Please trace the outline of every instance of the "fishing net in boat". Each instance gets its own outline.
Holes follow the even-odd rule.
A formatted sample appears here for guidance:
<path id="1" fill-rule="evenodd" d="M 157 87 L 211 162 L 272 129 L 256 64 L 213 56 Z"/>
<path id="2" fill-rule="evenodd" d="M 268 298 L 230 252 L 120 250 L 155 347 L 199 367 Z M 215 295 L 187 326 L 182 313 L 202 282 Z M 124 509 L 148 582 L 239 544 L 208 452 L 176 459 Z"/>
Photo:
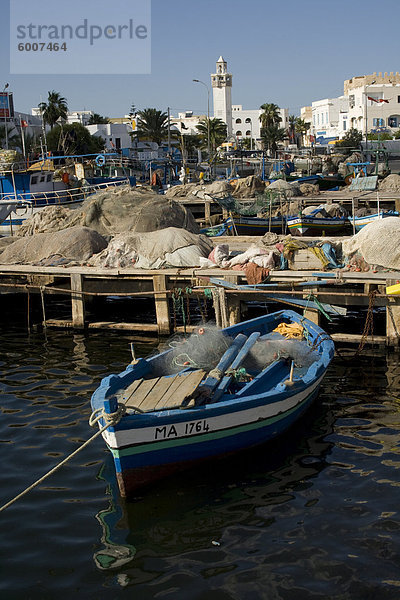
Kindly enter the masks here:
<path id="1" fill-rule="evenodd" d="M 271 333 L 258 340 L 243 363 L 243 366 L 249 371 L 260 371 L 273 362 L 281 358 L 289 359 L 294 362 L 296 367 L 308 367 L 319 358 L 317 353 L 310 348 L 305 340 L 291 339 L 285 339 L 279 334 L 275 333 Z"/>
<path id="2" fill-rule="evenodd" d="M 171 349 L 169 353 L 159 357 L 154 364 L 156 371 L 156 375 L 159 376 L 170 373 L 176 373 L 187 367 L 202 369 L 208 372 L 215 368 L 224 353 L 232 343 L 233 339 L 225 334 L 213 324 L 206 324 L 188 336 L 172 336 L 167 343 L 159 348 L 160 352 Z"/>
<path id="3" fill-rule="evenodd" d="M 232 338 L 212 324 L 207 324 L 197 330 L 188 337 L 174 336 L 164 345 L 159 348 L 160 353 L 171 348 L 171 352 L 164 355 L 158 355 L 153 364 L 154 375 L 159 376 L 176 373 L 186 368 L 202 369 L 208 372 L 215 368 L 225 352 L 233 342 Z M 288 340 L 278 333 L 271 333 L 261 337 L 255 344 L 244 361 L 242 365 L 246 371 L 254 373 L 262 370 L 279 358 L 286 358 L 292 360 L 298 368 L 307 368 L 318 358 L 318 354 L 310 348 L 305 340 Z"/>

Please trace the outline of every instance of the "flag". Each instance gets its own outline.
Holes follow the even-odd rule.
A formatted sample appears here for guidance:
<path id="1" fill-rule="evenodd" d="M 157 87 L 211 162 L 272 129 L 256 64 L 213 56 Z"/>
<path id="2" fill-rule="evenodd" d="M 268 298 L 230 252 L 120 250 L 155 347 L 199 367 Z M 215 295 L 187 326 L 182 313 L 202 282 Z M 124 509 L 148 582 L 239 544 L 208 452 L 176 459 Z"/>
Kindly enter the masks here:
<path id="1" fill-rule="evenodd" d="M 389 100 L 387 99 L 377 99 L 367 96 L 368 100 L 369 100 L 376 103 L 389 103 Z"/>
<path id="2" fill-rule="evenodd" d="M 27 128 L 29 126 L 27 121 L 23 119 L 21 119 L 20 123 L 22 128 Z"/>

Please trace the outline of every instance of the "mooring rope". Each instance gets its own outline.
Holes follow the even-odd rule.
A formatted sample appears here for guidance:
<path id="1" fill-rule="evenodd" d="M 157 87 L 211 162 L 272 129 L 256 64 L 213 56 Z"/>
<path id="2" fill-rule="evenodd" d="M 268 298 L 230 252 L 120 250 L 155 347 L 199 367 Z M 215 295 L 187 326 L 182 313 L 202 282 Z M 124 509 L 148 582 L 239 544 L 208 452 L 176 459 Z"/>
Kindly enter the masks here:
<path id="1" fill-rule="evenodd" d="M 103 409 L 99 409 L 92 414 L 89 420 L 89 424 L 93 426 L 102 418 L 105 420 L 106 424 L 102 427 L 91 437 L 79 447 L 54 467 L 24 490 L 5 504 L 0 507 L 0 512 L 2 512 L 37 486 L 58 470 L 82 450 L 87 447 L 90 443 L 105 431 L 109 427 L 117 424 L 124 414 L 126 409 L 124 405 L 119 405 L 116 411 L 112 413 L 105 413 Z"/>

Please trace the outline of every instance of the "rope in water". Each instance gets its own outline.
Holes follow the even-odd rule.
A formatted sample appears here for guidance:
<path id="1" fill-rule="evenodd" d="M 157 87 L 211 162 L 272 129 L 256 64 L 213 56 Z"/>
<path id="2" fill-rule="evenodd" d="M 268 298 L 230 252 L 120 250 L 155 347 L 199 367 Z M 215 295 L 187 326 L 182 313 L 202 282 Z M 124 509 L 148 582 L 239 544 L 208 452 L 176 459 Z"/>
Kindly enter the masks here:
<path id="1" fill-rule="evenodd" d="M 0 512 L 3 511 L 25 495 L 45 480 L 51 475 L 57 471 L 65 464 L 86 447 L 109 427 L 117 424 L 125 412 L 125 406 L 119 405 L 117 411 L 110 413 L 105 413 L 101 408 L 101 411 L 96 411 L 90 416 L 89 423 L 92 427 L 102 418 L 105 420 L 106 424 L 102 427 L 91 437 L 79 447 L 54 467 L 24 490 L 5 504 L 0 507 Z"/>

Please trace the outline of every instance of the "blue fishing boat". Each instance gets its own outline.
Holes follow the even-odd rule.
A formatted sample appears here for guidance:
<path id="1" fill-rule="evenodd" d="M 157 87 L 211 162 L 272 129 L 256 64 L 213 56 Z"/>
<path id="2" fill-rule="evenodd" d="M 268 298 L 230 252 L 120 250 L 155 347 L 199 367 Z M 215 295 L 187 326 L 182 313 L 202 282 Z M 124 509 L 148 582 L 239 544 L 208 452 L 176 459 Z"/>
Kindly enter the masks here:
<path id="1" fill-rule="evenodd" d="M 82 202 L 90 195 L 100 190 L 125 184 L 135 185 L 136 178 L 125 173 L 120 175 L 116 174 L 106 176 L 100 172 L 111 163 L 115 165 L 114 155 L 77 155 L 61 157 L 49 157 L 28 168 L 25 163 L 10 164 L 8 168 L 0 169 L 0 234 L 6 235 L 13 234 L 22 224 L 25 220 L 43 208 L 50 205 L 72 206 Z M 63 166 L 67 158 L 72 162 L 69 166 Z M 85 169 L 90 164 L 90 177 Z M 76 174 L 72 175 L 68 172 L 73 170 Z"/>
<path id="2" fill-rule="evenodd" d="M 314 323 L 289 309 L 270 314 L 220 330 L 206 326 L 200 328 L 186 340 L 148 359 L 136 359 L 121 373 L 106 377 L 92 396 L 91 403 L 93 411 L 90 424 L 99 426 L 105 441 L 112 454 L 121 496 L 129 496 L 138 488 L 205 460 L 214 459 L 269 441 L 283 433 L 298 420 L 316 396 L 326 371 L 334 355 L 334 344 L 330 337 Z"/>
<path id="3" fill-rule="evenodd" d="M 224 220 L 224 224 L 229 234 L 234 235 L 263 235 L 269 231 L 280 234 L 284 234 L 286 231 L 286 218 L 282 216 L 268 218 L 251 216 L 233 215 Z"/>
<path id="4" fill-rule="evenodd" d="M 364 227 L 370 223 L 380 220 L 384 218 L 396 216 L 399 217 L 399 212 L 391 210 L 389 211 L 380 211 L 376 213 L 368 215 L 358 217 L 354 216 L 349 216 L 348 218 L 349 222 L 354 228 L 356 232 L 360 231 Z"/>

